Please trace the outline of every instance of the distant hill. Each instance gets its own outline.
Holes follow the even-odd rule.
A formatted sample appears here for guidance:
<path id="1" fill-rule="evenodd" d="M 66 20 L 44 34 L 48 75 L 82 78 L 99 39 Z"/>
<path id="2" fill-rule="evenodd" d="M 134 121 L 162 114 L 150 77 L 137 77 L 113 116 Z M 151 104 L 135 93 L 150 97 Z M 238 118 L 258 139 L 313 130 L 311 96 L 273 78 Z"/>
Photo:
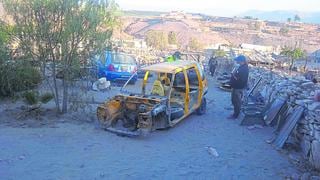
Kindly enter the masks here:
<path id="1" fill-rule="evenodd" d="M 135 10 L 132 10 L 128 11 L 124 11 L 124 15 L 127 16 L 136 16 L 140 17 L 139 16 L 143 17 L 150 16 L 161 16 L 159 15 L 166 13 L 164 12 L 148 11 L 141 11 Z"/>
<path id="2" fill-rule="evenodd" d="M 295 15 L 298 14 L 301 18 L 301 22 L 309 23 L 313 23 L 320 24 L 320 11 L 318 12 L 308 12 L 288 11 L 281 10 L 275 11 L 263 11 L 255 10 L 251 10 L 249 11 L 248 11 L 239 15 L 240 16 L 251 16 L 251 17 L 260 19 L 265 20 L 278 21 L 282 22 L 287 21 L 288 18 L 291 18 L 293 20 Z"/>

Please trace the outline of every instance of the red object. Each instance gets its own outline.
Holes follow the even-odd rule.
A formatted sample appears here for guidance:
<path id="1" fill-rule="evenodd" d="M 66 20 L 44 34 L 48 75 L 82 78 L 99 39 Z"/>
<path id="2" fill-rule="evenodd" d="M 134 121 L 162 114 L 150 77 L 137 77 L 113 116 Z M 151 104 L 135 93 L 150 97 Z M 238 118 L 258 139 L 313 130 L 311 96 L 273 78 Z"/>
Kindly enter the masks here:
<path id="1" fill-rule="evenodd" d="M 316 91 L 315 93 L 314 100 L 318 102 L 320 102 L 320 91 Z"/>
<path id="2" fill-rule="evenodd" d="M 108 70 L 111 71 L 115 71 L 115 68 L 113 64 L 111 64 L 108 66 Z"/>

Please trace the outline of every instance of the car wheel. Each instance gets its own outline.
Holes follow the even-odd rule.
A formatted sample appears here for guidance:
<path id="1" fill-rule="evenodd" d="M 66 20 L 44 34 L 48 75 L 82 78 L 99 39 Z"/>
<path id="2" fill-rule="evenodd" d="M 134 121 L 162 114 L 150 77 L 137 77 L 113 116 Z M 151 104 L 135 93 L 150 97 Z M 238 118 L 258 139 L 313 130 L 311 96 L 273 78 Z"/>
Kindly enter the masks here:
<path id="1" fill-rule="evenodd" d="M 206 99 L 207 98 L 203 97 L 200 107 L 198 108 L 196 112 L 198 115 L 202 115 L 206 113 L 206 105 L 207 107 Z"/>

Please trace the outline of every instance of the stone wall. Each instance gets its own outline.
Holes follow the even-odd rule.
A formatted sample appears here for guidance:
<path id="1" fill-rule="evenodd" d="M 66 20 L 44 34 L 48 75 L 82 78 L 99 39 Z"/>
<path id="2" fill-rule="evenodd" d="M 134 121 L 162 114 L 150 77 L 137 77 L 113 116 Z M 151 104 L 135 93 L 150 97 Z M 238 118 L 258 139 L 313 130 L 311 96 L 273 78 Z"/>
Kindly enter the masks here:
<path id="1" fill-rule="evenodd" d="M 267 70 L 263 69 L 258 69 L 254 68 L 256 69 L 251 69 L 251 74 L 252 80 L 250 81 L 255 81 L 258 77 L 262 77 L 262 81 L 261 86 L 258 87 L 257 92 L 261 93 L 264 96 L 266 103 L 271 102 L 276 98 L 282 98 L 287 99 L 289 106 L 302 106 L 306 109 L 302 119 L 299 120 L 292 134 L 291 134 L 294 138 L 300 145 L 305 159 L 315 168 L 320 171 L 320 102 L 316 101 L 315 95 L 320 89 L 320 85 L 312 83 L 301 76 L 289 77 L 284 75 L 280 72 L 271 72 Z"/>
<path id="2" fill-rule="evenodd" d="M 300 121 L 297 127 L 295 132 L 297 139 L 300 143 L 303 153 L 304 157 L 310 162 L 312 166 L 319 170 L 320 170 L 320 117 L 320 113 L 319 108 L 317 111 L 313 111 L 307 110 L 305 117 Z"/>

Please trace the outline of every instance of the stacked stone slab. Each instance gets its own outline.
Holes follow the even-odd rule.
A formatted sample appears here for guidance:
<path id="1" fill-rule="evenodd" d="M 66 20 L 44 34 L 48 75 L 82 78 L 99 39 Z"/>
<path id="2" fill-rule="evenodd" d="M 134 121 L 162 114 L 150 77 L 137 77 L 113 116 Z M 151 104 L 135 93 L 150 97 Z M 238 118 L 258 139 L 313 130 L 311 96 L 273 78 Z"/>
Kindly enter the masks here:
<path id="1" fill-rule="evenodd" d="M 319 105 L 317 109 L 308 109 L 304 118 L 306 122 L 305 122 L 304 126 L 299 126 L 298 131 L 300 131 L 302 136 L 301 146 L 303 150 L 305 158 L 307 158 L 312 165 L 317 169 L 320 170 L 320 107 Z"/>
<path id="2" fill-rule="evenodd" d="M 320 102 L 316 102 L 314 99 L 314 95 L 317 90 L 320 90 L 320 86 L 313 83 L 307 80 L 303 76 L 290 77 L 285 75 L 281 75 L 281 73 L 271 73 L 269 71 L 262 69 L 251 69 L 251 77 L 256 78 L 262 75 L 263 79 L 263 86 L 258 91 L 265 91 L 265 97 L 270 99 L 268 102 L 272 102 L 276 98 L 283 98 L 287 99 L 291 107 L 296 106 L 301 106 L 305 107 L 305 111 L 304 116 L 298 123 L 292 135 L 297 141 L 301 146 L 302 151 L 306 160 L 308 160 L 312 166 L 318 170 L 320 170 Z"/>

